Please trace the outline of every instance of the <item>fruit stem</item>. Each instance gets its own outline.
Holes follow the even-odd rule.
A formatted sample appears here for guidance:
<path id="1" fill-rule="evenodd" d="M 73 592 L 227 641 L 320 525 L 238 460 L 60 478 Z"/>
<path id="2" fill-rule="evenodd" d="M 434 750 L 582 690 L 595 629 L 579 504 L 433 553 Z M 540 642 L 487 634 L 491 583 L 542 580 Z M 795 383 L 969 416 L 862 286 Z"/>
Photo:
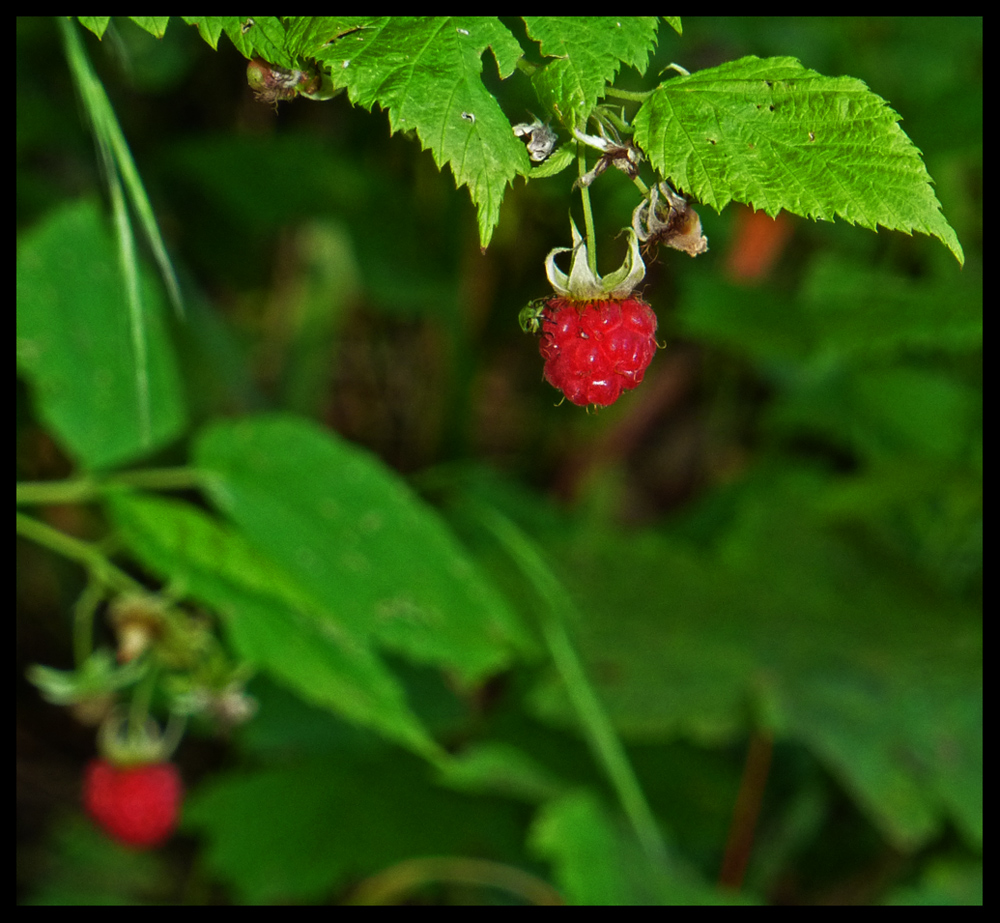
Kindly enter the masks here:
<path id="1" fill-rule="evenodd" d="M 472 502 L 473 513 L 500 543 L 530 582 L 541 601 L 539 621 L 550 654 L 594 756 L 607 775 L 640 843 L 650 860 L 661 865 L 667 862 L 668 853 L 660 831 L 623 746 L 574 648 L 566 626 L 569 621 L 578 621 L 579 616 L 566 591 L 555 577 L 530 540 L 515 524 L 493 508 Z"/>
<path id="2" fill-rule="evenodd" d="M 98 606 L 105 597 L 105 590 L 101 583 L 95 579 L 91 572 L 84 589 L 74 605 L 73 640 L 75 667 L 79 669 L 83 666 L 93 651 L 93 629 L 94 617 Z"/>
<path id="3" fill-rule="evenodd" d="M 153 695 L 156 685 L 158 671 L 155 667 L 147 671 L 146 675 L 137 686 L 129 706 L 128 717 L 128 735 L 130 739 L 137 730 L 145 727 L 148 719 Z"/>
<path id="4" fill-rule="evenodd" d="M 584 217 L 588 264 L 590 270 L 594 277 L 597 277 L 596 256 L 596 236 L 594 230 L 593 218 L 589 195 L 589 189 L 587 183 L 581 182 L 580 187 Z M 578 143 L 577 147 L 578 155 L 578 168 L 581 179 L 587 174 L 585 146 Z"/>

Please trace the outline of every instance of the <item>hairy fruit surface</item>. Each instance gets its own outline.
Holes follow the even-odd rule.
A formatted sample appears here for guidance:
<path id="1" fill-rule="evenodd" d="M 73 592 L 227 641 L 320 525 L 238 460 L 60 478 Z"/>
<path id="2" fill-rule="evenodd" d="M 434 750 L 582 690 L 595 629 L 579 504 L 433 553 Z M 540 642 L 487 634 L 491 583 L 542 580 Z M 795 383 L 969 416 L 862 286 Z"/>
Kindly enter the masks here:
<path id="1" fill-rule="evenodd" d="M 130 766 L 118 766 L 105 759 L 99 758 L 91 761 L 86 768 L 83 787 L 83 801 L 87 812 L 108 835 L 122 844 L 137 849 L 154 848 L 168 838 L 176 826 L 182 798 L 182 787 L 179 774 L 175 766 L 169 763 L 152 763 Z"/>
<path id="2" fill-rule="evenodd" d="M 545 361 L 544 378 L 562 392 L 569 401 L 580 406 L 594 405 L 607 406 L 615 402 L 623 391 L 636 387 L 642 380 L 657 347 L 655 339 L 657 319 L 649 305 L 636 297 L 580 302 L 557 296 L 549 301 L 541 313 L 540 354 Z"/>

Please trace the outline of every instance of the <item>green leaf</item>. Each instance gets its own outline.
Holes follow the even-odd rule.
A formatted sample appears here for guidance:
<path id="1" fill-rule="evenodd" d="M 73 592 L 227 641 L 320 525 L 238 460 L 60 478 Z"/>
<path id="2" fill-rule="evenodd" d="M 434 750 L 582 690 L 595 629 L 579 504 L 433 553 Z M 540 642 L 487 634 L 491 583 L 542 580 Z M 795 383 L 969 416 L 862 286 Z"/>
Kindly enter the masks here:
<path id="1" fill-rule="evenodd" d="M 471 682 L 507 666 L 523 633 L 510 610 L 461 548 L 435 512 L 414 495 L 401 479 L 370 454 L 299 418 L 277 415 L 216 424 L 202 434 L 195 451 L 201 467 L 217 476 L 208 485 L 213 498 L 260 550 L 287 570 L 355 636 L 376 638 L 383 644 L 418 661 L 445 667 Z"/>
<path id="2" fill-rule="evenodd" d="M 314 58 L 320 49 L 337 38 L 364 26 L 381 18 L 376 16 L 364 17 L 351 16 L 345 17 L 313 17 L 298 16 L 285 18 L 286 40 L 290 53 L 307 58 Z"/>
<path id="3" fill-rule="evenodd" d="M 466 796 L 431 785 L 417 762 L 405 754 L 381 753 L 374 759 L 343 752 L 335 758 L 296 761 L 293 754 L 284 757 L 280 766 L 215 774 L 185 800 L 183 826 L 197 828 L 207 845 L 203 856 L 211 875 L 229 885 L 244 903 L 322 902 L 357 886 L 361 877 L 373 876 L 414 857 L 461 856 L 485 849 L 491 857 L 516 864 L 522 827 L 501 801 Z M 405 900 L 405 879 L 387 873 L 394 900 Z"/>
<path id="4" fill-rule="evenodd" d="M 514 745 L 498 742 L 484 742 L 469 746 L 439 768 L 442 783 L 458 790 L 471 793 L 498 795 L 534 803 L 542 803 L 563 794 L 567 789 L 567 783 L 555 776 L 548 768 Z"/>
<path id="5" fill-rule="evenodd" d="M 290 69 L 295 66 L 295 58 L 288 48 L 285 25 L 280 17 L 250 17 L 224 16 L 220 17 L 182 17 L 184 22 L 197 27 L 202 38 L 216 51 L 220 35 L 225 33 L 239 52 L 248 59 L 257 56 L 269 63 Z"/>
<path id="6" fill-rule="evenodd" d="M 527 152 L 511 131 L 511 126 L 496 100 L 481 83 L 482 55 L 487 46 L 492 49 L 501 78 L 511 75 L 522 50 L 508 30 L 493 17 L 385 17 L 366 21 L 358 28 L 314 52 L 317 59 L 332 68 L 333 87 L 345 87 L 352 102 L 369 109 L 376 104 L 387 111 L 392 132 L 414 130 L 423 148 L 430 149 L 437 167 L 450 166 L 458 186 L 467 185 L 479 213 L 480 244 L 485 249 L 499 220 L 499 211 L 505 189 L 515 176 L 530 171 Z"/>
<path id="7" fill-rule="evenodd" d="M 82 200 L 57 210 L 22 238 L 17 261 L 17 368 L 30 380 L 39 413 L 70 454 L 85 468 L 101 468 L 136 460 L 179 435 L 185 424 L 185 410 L 176 361 L 166 327 L 159 289 L 143 276 L 141 290 L 144 313 L 150 418 L 148 432 L 144 432 L 126 296 L 118 269 L 119 257 L 97 205 Z"/>
<path id="8" fill-rule="evenodd" d="M 576 155 L 570 146 L 562 145 L 555 149 L 550 157 L 542 163 L 532 168 L 529 175 L 531 179 L 547 178 L 557 174 L 576 161 Z"/>
<path id="9" fill-rule="evenodd" d="M 701 880 L 697 874 L 683 869 L 677 860 L 655 865 L 639 851 L 637 846 L 619 827 L 596 795 L 588 790 L 577 790 L 550 801 L 539 810 L 529 835 L 529 846 L 552 863 L 555 882 L 570 904 L 586 906 L 661 905 L 713 905 L 732 901 Z"/>
<path id="10" fill-rule="evenodd" d="M 859 79 L 825 77 L 787 57 L 761 59 L 751 56 L 664 82 L 644 103 L 634 119 L 635 138 L 656 170 L 684 191 L 719 211 L 732 200 L 745 202 L 774 216 L 781 209 L 815 219 L 832 220 L 836 215 L 853 224 L 927 234 L 941 240 L 962 264 L 965 258 L 955 232 L 946 221 L 917 148 L 898 125 L 899 116 Z"/>
<path id="11" fill-rule="evenodd" d="M 241 54 L 248 58 L 259 56 L 269 63 L 287 68 L 294 67 L 295 61 L 286 48 L 285 27 L 279 17 L 223 17 L 223 29 Z"/>
<path id="12" fill-rule="evenodd" d="M 223 32 L 225 17 L 182 17 L 186 24 L 196 26 L 201 37 L 213 50 L 217 50 L 219 39 Z"/>
<path id="13" fill-rule="evenodd" d="M 821 479 L 792 471 L 778 476 L 761 476 L 743 486 L 720 546 L 706 555 L 655 532 L 627 535 L 602 530 L 572 539 L 545 537 L 546 551 L 575 594 L 581 614 L 574 638 L 619 731 L 634 740 L 669 740 L 681 735 L 719 743 L 744 733 L 748 703 L 761 722 L 783 738 L 802 741 L 841 781 L 887 840 L 902 850 L 916 850 L 937 837 L 947 821 L 954 822 L 975 847 L 982 834 L 982 627 L 977 607 L 952 601 L 932 591 L 920 569 L 887 568 L 868 544 L 857 547 L 821 522 L 814 498 L 823 496 Z M 575 720 L 563 688 L 556 680 L 539 690 L 534 702 L 547 716 L 569 723 Z"/>
<path id="14" fill-rule="evenodd" d="M 190 505 L 155 497 L 122 494 L 108 498 L 108 508 L 122 538 L 134 555 L 176 591 L 207 604 L 222 617 L 233 646 L 242 658 L 266 671 L 306 701 L 329 710 L 361 726 L 372 728 L 424 755 L 434 754 L 437 749 L 409 708 L 398 682 L 364 640 L 350 633 L 271 560 L 249 545 L 245 538 Z"/>
<path id="15" fill-rule="evenodd" d="M 627 881 L 628 876 L 620 854 L 619 833 L 596 796 L 588 791 L 578 791 L 553 800 L 540 811 L 531 832 L 530 844 L 535 851 L 553 863 L 556 883 L 571 904 L 587 906 L 632 904 Z"/>
<path id="16" fill-rule="evenodd" d="M 605 89 L 606 84 L 612 82 L 623 63 L 644 72 L 648 65 L 649 55 L 655 45 L 658 22 L 656 17 L 525 17 L 528 34 L 540 43 L 543 55 L 556 59 L 539 70 L 532 78 L 536 92 L 547 111 L 555 112 L 568 128 L 581 127 Z"/>
<path id="17" fill-rule="evenodd" d="M 937 272 L 917 278 L 882 267 L 868 268 L 845 254 L 831 254 L 812 260 L 806 271 L 800 296 L 784 299 L 781 311 L 775 311 L 773 290 L 749 288 L 706 275 L 691 278 L 685 302 L 678 315 L 678 326 L 685 334 L 761 359 L 795 359 L 797 365 L 808 363 L 825 370 L 849 360 L 864 365 L 912 354 L 913 350 L 931 350 L 958 355 L 982 347 L 982 287 L 977 268 L 967 268 L 957 280 L 952 272 Z"/>
<path id="18" fill-rule="evenodd" d="M 134 23 L 157 39 L 163 38 L 170 18 L 169 16 L 141 16 L 139 17 L 129 17 Z"/>
<path id="19" fill-rule="evenodd" d="M 681 17 L 675 16 L 663 16 L 662 18 L 678 35 L 682 35 L 683 31 Z"/>
<path id="20" fill-rule="evenodd" d="M 842 255 L 830 255 L 811 261 L 804 279 L 801 303 L 803 319 L 814 333 L 816 345 L 826 354 L 856 355 L 866 360 L 919 349 L 960 353 L 981 348 L 983 332 L 983 291 L 978 269 L 967 268 L 958 281 L 949 273 L 924 274 L 918 278 L 890 271 L 886 266 L 870 267 Z"/>
<path id="21" fill-rule="evenodd" d="M 77 17 L 80 23 L 100 39 L 102 38 L 110 22 L 110 17 Z"/>
<path id="22" fill-rule="evenodd" d="M 959 462 L 968 456 L 981 428 L 982 395 L 980 390 L 955 379 L 953 375 L 918 366 L 838 370 L 805 378 L 800 387 L 772 409 L 770 416 L 775 423 L 796 432 L 815 432 L 837 438 L 864 457 L 886 461 L 911 456 Z"/>

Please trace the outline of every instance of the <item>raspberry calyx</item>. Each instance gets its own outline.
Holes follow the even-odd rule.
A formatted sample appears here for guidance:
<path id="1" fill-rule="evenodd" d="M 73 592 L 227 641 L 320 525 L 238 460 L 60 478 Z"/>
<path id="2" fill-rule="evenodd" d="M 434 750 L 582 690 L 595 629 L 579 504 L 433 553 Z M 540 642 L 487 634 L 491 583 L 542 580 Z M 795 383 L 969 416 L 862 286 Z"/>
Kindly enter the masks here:
<path id="1" fill-rule="evenodd" d="M 630 390 L 641 382 L 657 347 L 655 339 L 657 320 L 650 306 L 633 292 L 645 273 L 637 236 L 633 229 L 628 229 L 629 247 L 622 267 L 606 276 L 600 277 L 590 265 L 586 244 L 572 220 L 573 247 L 552 249 L 546 260 L 546 275 L 557 295 L 540 306 L 536 301 L 523 310 L 520 317 L 522 328 L 529 332 L 541 332 L 539 351 L 545 361 L 544 378 L 578 406 L 607 406 L 615 402 L 623 391 Z M 571 268 L 568 276 L 554 262 L 557 254 L 572 252 Z"/>

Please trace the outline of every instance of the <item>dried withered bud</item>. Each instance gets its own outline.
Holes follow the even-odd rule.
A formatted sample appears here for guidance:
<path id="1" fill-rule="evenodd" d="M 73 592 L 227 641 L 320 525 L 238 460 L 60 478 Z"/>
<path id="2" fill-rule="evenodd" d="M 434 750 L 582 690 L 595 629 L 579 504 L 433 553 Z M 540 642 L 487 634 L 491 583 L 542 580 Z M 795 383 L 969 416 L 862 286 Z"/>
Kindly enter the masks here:
<path id="1" fill-rule="evenodd" d="M 643 153 L 630 139 L 620 140 L 615 132 L 613 138 L 608 138 L 604 131 L 603 126 L 598 125 L 600 136 L 589 135 L 574 128 L 573 133 L 577 140 L 600 151 L 602 155 L 592 170 L 579 177 L 573 187 L 588 186 L 611 165 L 628 175 L 631 180 L 637 177 L 639 165 L 643 159 Z"/>
<path id="2" fill-rule="evenodd" d="M 550 156 L 558 140 L 557 134 L 547 125 L 536 118 L 532 123 L 520 123 L 513 126 L 513 133 L 525 142 L 527 151 L 531 160 L 536 163 L 542 163 Z"/>
<path id="3" fill-rule="evenodd" d="M 632 226 L 637 238 L 642 241 L 647 250 L 658 245 L 664 245 L 696 256 L 708 250 L 708 242 L 702 231 L 700 218 L 685 198 L 674 191 L 668 183 L 662 182 L 653 186 L 648 200 L 644 200 L 633 212 Z"/>

